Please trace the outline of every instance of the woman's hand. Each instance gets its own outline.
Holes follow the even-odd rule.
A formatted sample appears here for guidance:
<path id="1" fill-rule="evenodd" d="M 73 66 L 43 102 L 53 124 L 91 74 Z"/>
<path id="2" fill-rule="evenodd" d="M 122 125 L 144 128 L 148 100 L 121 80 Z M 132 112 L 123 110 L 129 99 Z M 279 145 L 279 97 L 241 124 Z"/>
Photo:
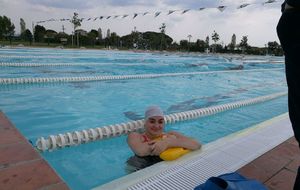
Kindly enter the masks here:
<path id="1" fill-rule="evenodd" d="M 164 140 L 156 141 L 150 141 L 149 144 L 152 148 L 151 156 L 152 155 L 157 155 L 157 156 L 164 151 L 169 148 L 170 142 L 171 139 L 167 137 L 167 138 L 162 139 Z"/>

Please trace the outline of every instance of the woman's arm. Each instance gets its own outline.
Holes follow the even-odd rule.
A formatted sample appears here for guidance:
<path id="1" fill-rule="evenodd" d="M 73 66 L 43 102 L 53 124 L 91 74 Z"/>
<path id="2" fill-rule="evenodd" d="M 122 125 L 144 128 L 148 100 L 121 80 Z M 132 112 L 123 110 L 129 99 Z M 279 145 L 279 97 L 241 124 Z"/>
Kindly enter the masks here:
<path id="1" fill-rule="evenodd" d="M 143 138 L 142 138 L 141 134 L 134 132 L 133 132 L 128 135 L 127 142 L 131 149 L 136 155 L 141 156 L 145 156 L 152 155 L 152 148 L 153 148 L 151 144 L 147 142 L 143 142 Z"/>
<path id="2" fill-rule="evenodd" d="M 168 148 L 175 147 L 180 147 L 192 150 L 196 150 L 201 148 L 201 144 L 196 140 L 189 137 L 187 137 L 177 132 L 173 131 L 172 131 L 167 134 L 172 135 L 173 135 L 177 138 L 168 138 L 169 140 L 169 144 Z"/>
<path id="3" fill-rule="evenodd" d="M 161 141 L 154 142 L 152 154 L 154 155 L 158 155 L 162 152 L 169 148 L 176 147 L 180 147 L 185 148 L 191 150 L 201 149 L 201 144 L 197 141 L 191 138 L 185 136 L 177 132 L 169 132 L 168 134 L 167 132 L 167 137 L 162 139 Z"/>

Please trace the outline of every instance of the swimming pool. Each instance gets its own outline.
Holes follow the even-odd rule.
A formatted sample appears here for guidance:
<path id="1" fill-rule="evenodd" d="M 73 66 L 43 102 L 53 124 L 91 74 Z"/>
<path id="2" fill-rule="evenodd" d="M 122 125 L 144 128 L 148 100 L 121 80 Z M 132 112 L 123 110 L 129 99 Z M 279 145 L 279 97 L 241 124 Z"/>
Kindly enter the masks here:
<path id="1" fill-rule="evenodd" d="M 256 56 L 243 56 L 161 53 L 140 53 L 121 51 L 35 49 L 0 49 L 0 78 L 35 78 L 80 77 L 113 76 L 159 74 L 153 78 L 90 81 L 13 84 L 0 84 L 0 109 L 4 111 L 26 138 L 34 143 L 38 137 L 126 122 L 142 118 L 145 107 L 155 104 L 160 105 L 166 114 L 170 114 L 257 97 L 280 92 L 287 91 L 282 57 Z M 88 189 L 111 181 L 127 174 L 125 168 L 125 162 L 132 154 L 126 143 L 126 135 L 53 151 L 41 153 L 44 157 L 72 189 Z M 234 132 L 251 126 L 265 120 L 281 114 L 287 112 L 287 97 L 283 96 L 273 100 L 220 113 L 215 115 L 173 124 L 167 125 L 167 130 L 176 130 L 199 140 L 203 143 L 207 143 Z M 163 76 L 170 73 L 179 75 Z M 186 75 L 181 73 L 191 73 Z"/>

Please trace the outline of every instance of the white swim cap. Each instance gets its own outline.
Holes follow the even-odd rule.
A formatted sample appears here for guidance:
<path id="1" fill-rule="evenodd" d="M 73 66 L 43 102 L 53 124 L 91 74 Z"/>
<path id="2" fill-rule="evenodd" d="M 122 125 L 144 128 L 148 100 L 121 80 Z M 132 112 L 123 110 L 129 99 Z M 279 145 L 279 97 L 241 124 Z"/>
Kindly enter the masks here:
<path id="1" fill-rule="evenodd" d="M 150 106 L 146 109 L 145 114 L 145 120 L 146 120 L 151 117 L 158 116 L 164 117 L 164 116 L 163 112 L 159 106 Z"/>

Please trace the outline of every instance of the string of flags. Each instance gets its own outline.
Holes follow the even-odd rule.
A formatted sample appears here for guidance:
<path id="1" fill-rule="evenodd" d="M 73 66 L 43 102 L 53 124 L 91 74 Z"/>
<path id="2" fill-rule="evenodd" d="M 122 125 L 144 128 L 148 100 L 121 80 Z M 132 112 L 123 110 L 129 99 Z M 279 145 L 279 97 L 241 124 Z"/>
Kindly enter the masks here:
<path id="1" fill-rule="evenodd" d="M 131 16 L 128 14 L 124 14 L 122 15 L 113 15 L 103 16 L 84 18 L 80 18 L 80 21 L 93 21 L 107 19 L 125 18 Z M 250 5 L 257 4 L 262 4 L 263 6 L 267 4 L 271 4 L 277 2 L 279 2 L 279 0 L 268 0 L 262 3 L 245 3 L 238 6 L 237 9 L 241 9 L 246 7 Z M 151 14 L 155 14 L 154 15 L 155 18 L 162 14 L 164 12 L 160 11 L 157 11 L 157 12 L 150 13 L 152 12 L 133 13 L 132 19 L 134 19 L 138 16 L 143 16 Z M 69 21 L 73 20 L 69 18 L 65 18 L 57 19 L 51 18 L 51 19 L 40 21 L 35 22 L 38 24 L 41 23 L 57 21 Z M 221 5 L 222 6 L 212 7 L 201 7 L 196 10 L 200 11 L 211 8 L 215 8 L 222 12 L 227 8 L 227 6 Z M 166 15 L 170 15 L 176 12 L 180 12 L 178 13 L 184 14 L 192 10 L 193 9 L 185 9 L 181 10 L 169 10 Z"/>

